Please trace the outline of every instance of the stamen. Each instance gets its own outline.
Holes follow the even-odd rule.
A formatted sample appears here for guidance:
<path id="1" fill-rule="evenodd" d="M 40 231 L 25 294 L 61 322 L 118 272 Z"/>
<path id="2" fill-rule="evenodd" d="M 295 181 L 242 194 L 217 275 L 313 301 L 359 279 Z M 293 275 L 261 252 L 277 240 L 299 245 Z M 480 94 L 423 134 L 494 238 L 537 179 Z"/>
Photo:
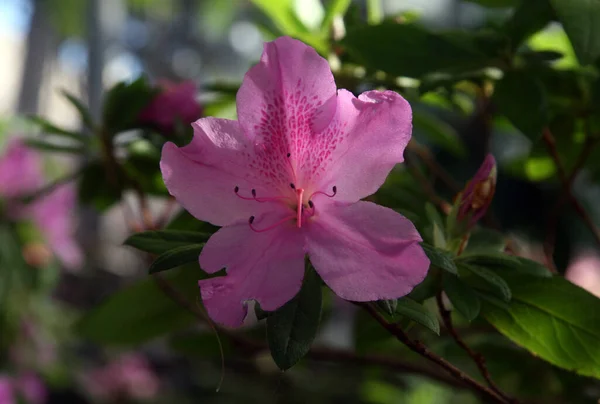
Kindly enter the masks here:
<path id="1" fill-rule="evenodd" d="M 291 153 L 287 153 L 287 156 L 288 158 L 291 157 Z"/>
<path id="2" fill-rule="evenodd" d="M 302 217 L 303 197 L 304 189 L 300 188 L 296 189 L 297 197 L 297 227 L 301 229 L 302 221 Z"/>
<path id="3" fill-rule="evenodd" d="M 240 198 L 244 200 L 248 200 L 255 201 L 262 203 L 262 202 L 277 201 L 286 199 L 290 198 L 285 196 L 269 197 L 257 197 L 256 194 L 256 190 L 254 189 L 251 190 L 252 196 L 253 197 L 249 197 L 243 196 L 239 194 L 239 188 L 237 185 L 234 189 L 235 194 Z"/>
<path id="4" fill-rule="evenodd" d="M 310 200 L 309 199 L 308 204 L 310 208 L 314 208 L 314 205 L 312 201 Z"/>
<path id="5" fill-rule="evenodd" d="M 315 195 L 320 194 L 324 195 L 328 197 L 334 197 L 337 193 L 337 188 L 338 187 L 334 186 L 332 188 L 332 194 L 328 194 L 322 191 L 317 191 L 310 195 L 309 200 Z"/>
<path id="6" fill-rule="evenodd" d="M 256 229 L 253 225 L 254 220 L 255 216 L 251 216 L 248 222 L 251 229 L 255 232 L 259 233 L 268 231 L 290 220 L 294 218 L 294 216 L 289 216 L 271 225 L 264 229 Z"/>
<path id="7" fill-rule="evenodd" d="M 290 187 L 295 190 L 296 189 L 294 184 L 292 183 L 291 182 Z"/>

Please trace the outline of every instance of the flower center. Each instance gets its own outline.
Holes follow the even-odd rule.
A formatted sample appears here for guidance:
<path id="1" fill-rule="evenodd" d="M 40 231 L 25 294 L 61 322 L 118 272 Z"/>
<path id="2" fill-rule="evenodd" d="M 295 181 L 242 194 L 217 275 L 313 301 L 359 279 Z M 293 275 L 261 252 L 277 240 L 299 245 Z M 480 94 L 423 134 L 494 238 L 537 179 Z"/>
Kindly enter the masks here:
<path id="1" fill-rule="evenodd" d="M 305 201 L 304 196 L 305 192 L 304 188 L 297 188 L 293 182 L 289 185 L 294 192 L 294 195 L 265 197 L 258 196 L 255 189 L 251 189 L 251 197 L 242 195 L 241 196 L 239 187 L 235 185 L 234 192 L 238 198 L 255 201 L 260 203 L 269 202 L 276 202 L 283 203 L 291 207 L 294 213 L 267 227 L 262 229 L 257 229 L 254 225 L 255 216 L 251 216 L 248 222 L 251 229 L 256 232 L 265 232 L 291 220 L 296 219 L 296 227 L 301 228 L 304 221 L 316 214 L 316 207 L 312 200 L 313 195 L 321 194 L 330 197 L 334 197 L 337 193 L 337 187 L 333 185 L 331 194 L 321 191 L 313 192 Z"/>

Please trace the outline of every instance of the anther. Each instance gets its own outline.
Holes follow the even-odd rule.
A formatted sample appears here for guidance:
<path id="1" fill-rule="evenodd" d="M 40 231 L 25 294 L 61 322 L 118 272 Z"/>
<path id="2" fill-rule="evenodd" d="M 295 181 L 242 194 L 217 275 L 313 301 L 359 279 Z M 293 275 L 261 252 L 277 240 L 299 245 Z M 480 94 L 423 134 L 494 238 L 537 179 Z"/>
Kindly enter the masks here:
<path id="1" fill-rule="evenodd" d="M 287 153 L 287 154 L 288 159 L 291 155 L 291 153 Z"/>
<path id="2" fill-rule="evenodd" d="M 257 190 L 253 189 L 251 191 L 253 197 L 256 198 L 256 191 Z"/>
<path id="3" fill-rule="evenodd" d="M 332 189 L 333 191 L 334 196 L 337 192 L 337 187 L 335 186 L 334 185 Z"/>
<path id="4" fill-rule="evenodd" d="M 255 218 L 256 217 L 252 216 L 249 218 L 249 224 L 252 224 Z"/>
<path id="5" fill-rule="evenodd" d="M 235 186 L 234 191 L 236 194 L 239 192 L 239 187 L 237 186 Z"/>
<path id="6" fill-rule="evenodd" d="M 308 204 L 310 208 L 314 208 L 314 205 L 312 201 L 310 200 L 309 199 Z"/>
<path id="7" fill-rule="evenodd" d="M 296 189 L 294 184 L 292 183 L 291 182 L 290 186 L 292 189 Z"/>

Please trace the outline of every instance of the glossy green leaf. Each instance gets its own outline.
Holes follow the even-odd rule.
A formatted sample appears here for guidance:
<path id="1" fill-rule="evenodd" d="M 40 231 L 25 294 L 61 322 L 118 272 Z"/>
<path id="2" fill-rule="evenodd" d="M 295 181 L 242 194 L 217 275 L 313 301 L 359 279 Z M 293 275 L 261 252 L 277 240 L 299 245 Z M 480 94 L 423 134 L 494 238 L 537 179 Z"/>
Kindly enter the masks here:
<path id="1" fill-rule="evenodd" d="M 322 296 L 320 279 L 313 270 L 308 270 L 301 290 L 293 299 L 267 317 L 267 339 L 272 356 L 278 367 L 282 370 L 287 370 L 296 364 L 308 352 L 317 332 L 321 315 Z"/>
<path id="2" fill-rule="evenodd" d="M 440 331 L 439 321 L 436 316 L 421 304 L 409 298 L 405 297 L 397 300 L 396 313 L 425 327 L 439 336 Z"/>
<path id="3" fill-rule="evenodd" d="M 76 154 L 82 154 L 85 152 L 85 148 L 80 145 L 62 145 L 49 142 L 44 140 L 32 139 L 26 139 L 25 142 L 28 146 L 45 152 L 55 153 Z"/>
<path id="4" fill-rule="evenodd" d="M 94 342 L 108 345 L 135 346 L 170 332 L 181 329 L 197 321 L 195 317 L 165 294 L 153 277 L 146 277 L 140 281 L 115 293 L 94 309 L 86 313 L 77 326 L 79 333 L 84 337 Z M 206 276 L 197 265 L 179 269 L 163 276 L 176 291 L 193 304 L 197 301 L 198 291 L 197 281 Z"/>
<path id="5" fill-rule="evenodd" d="M 581 64 L 590 64 L 597 60 L 600 55 L 600 2 L 597 0 L 549 0 L 565 30 L 572 44 L 576 54 Z"/>
<path id="6" fill-rule="evenodd" d="M 550 277 L 551 273 L 544 265 L 525 258 L 499 253 L 489 253 L 483 254 L 477 253 L 475 254 L 464 254 L 456 259 L 457 262 L 489 268 L 494 270 L 500 275 L 506 275 L 510 276 L 519 275 L 524 275 L 544 277 Z"/>
<path id="7" fill-rule="evenodd" d="M 457 269 L 456 265 L 453 260 L 453 256 L 448 252 L 434 247 L 426 243 L 421 243 L 421 245 L 429 259 L 430 259 L 431 265 L 437 267 L 453 274 L 457 274 Z"/>
<path id="8" fill-rule="evenodd" d="M 495 272 L 487 268 L 479 266 L 457 263 L 459 269 L 459 273 L 462 279 L 471 286 L 482 291 L 488 292 L 505 302 L 509 302 L 511 299 L 511 291 L 509 286 L 505 280 Z"/>
<path id="9" fill-rule="evenodd" d="M 124 244 L 149 253 L 157 254 L 161 254 L 173 249 L 186 246 L 193 244 L 198 244 L 205 243 L 210 236 L 210 234 L 191 231 L 179 230 L 158 230 L 156 231 L 148 231 L 134 234 L 127 239 Z"/>
<path id="10" fill-rule="evenodd" d="M 152 274 L 178 267 L 187 264 L 197 262 L 200 254 L 204 246 L 204 243 L 200 244 L 193 244 L 177 247 L 163 253 L 159 256 L 156 259 L 151 265 L 149 269 L 149 273 Z"/>
<path id="11" fill-rule="evenodd" d="M 475 292 L 472 288 L 457 277 L 451 274 L 443 273 L 443 289 L 455 309 L 470 322 L 474 320 L 479 314 L 481 306 L 480 300 Z"/>
<path id="12" fill-rule="evenodd" d="M 480 227 L 471 232 L 468 242 L 463 254 L 467 255 L 486 254 L 491 253 L 496 254 L 504 251 L 506 244 L 505 236 L 500 232 L 490 229 Z"/>
<path id="13" fill-rule="evenodd" d="M 498 113 L 506 116 L 516 128 L 533 141 L 537 140 L 541 137 L 543 128 L 548 122 L 548 113 L 547 96 L 546 91 L 541 82 L 535 75 L 524 71 L 512 71 L 506 73 L 502 79 L 496 84 L 493 97 L 493 100 L 498 109 Z"/>
<path id="14" fill-rule="evenodd" d="M 145 78 L 141 77 L 133 82 L 129 83 L 122 82 L 116 85 L 106 93 L 103 111 L 103 122 L 106 130 L 112 135 L 128 130 L 133 129 L 140 126 L 138 118 L 143 109 L 148 105 L 158 90 L 150 87 Z"/>
<path id="15" fill-rule="evenodd" d="M 516 277 L 511 281 L 510 286 L 513 293 L 513 299 L 508 308 L 504 309 L 486 304 L 482 310 L 483 316 L 505 336 L 540 357 L 555 365 L 582 375 L 600 378 L 600 305 L 600 300 L 596 297 L 561 277 L 546 278 Z"/>
<path id="16" fill-rule="evenodd" d="M 385 22 L 379 25 L 358 27 L 349 31 L 342 42 L 354 61 L 374 70 L 382 70 L 387 73 L 398 76 L 420 77 L 426 74 L 434 72 L 461 71 L 485 67 L 490 59 L 478 50 L 475 36 L 452 33 L 436 34 L 428 31 L 416 25 Z"/>

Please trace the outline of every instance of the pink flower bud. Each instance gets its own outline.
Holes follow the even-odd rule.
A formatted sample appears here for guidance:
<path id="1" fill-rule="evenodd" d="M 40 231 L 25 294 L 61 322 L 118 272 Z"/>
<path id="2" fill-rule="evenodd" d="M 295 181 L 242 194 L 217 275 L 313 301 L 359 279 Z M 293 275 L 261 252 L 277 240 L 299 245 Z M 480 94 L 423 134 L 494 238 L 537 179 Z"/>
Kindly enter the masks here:
<path id="1" fill-rule="evenodd" d="M 191 81 L 187 81 L 180 83 L 174 83 L 167 81 L 161 81 L 158 86 L 160 91 L 151 101 L 141 113 L 139 118 L 141 122 L 155 127 L 162 132 L 169 134 L 173 132 L 178 121 L 182 124 L 189 125 L 201 117 L 202 113 L 202 109 L 196 98 L 196 84 Z"/>
<path id="2" fill-rule="evenodd" d="M 476 174 L 457 197 L 459 206 L 458 217 L 458 221 L 468 220 L 468 228 L 474 226 L 486 213 L 492 201 L 495 192 L 497 175 L 497 170 L 495 158 L 490 154 L 488 154 Z"/>

